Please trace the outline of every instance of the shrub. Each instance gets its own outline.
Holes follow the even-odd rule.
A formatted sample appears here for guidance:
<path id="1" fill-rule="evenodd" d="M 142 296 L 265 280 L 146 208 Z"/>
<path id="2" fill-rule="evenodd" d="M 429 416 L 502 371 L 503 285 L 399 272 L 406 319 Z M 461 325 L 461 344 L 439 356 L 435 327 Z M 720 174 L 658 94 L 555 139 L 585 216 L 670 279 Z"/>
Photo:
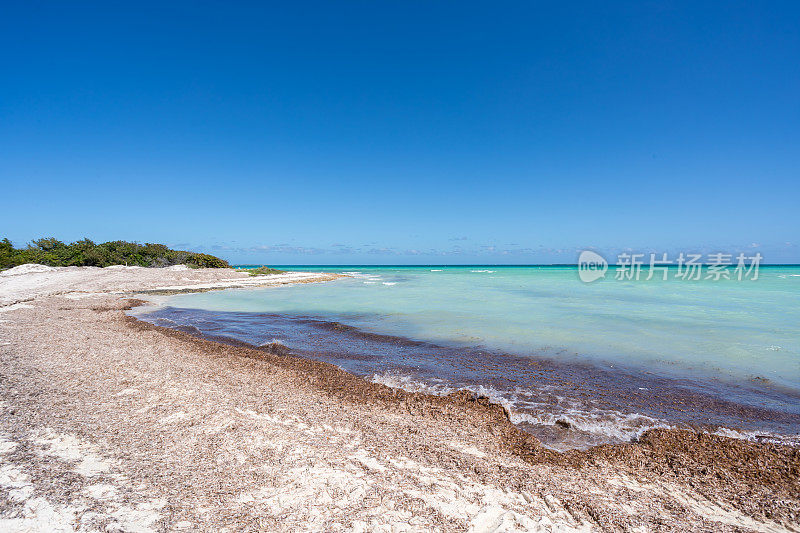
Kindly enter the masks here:
<path id="1" fill-rule="evenodd" d="M 5 269 L 27 263 L 36 263 L 51 266 L 91 266 L 104 267 L 114 265 L 123 265 L 150 267 L 163 267 L 182 264 L 197 268 L 230 268 L 226 261 L 208 254 L 187 251 L 173 250 L 162 244 L 147 243 L 143 245 L 135 242 L 113 241 L 97 244 L 87 238 L 68 244 L 51 237 L 32 241 L 26 248 L 16 250 L 7 238 L 0 241 L 0 269 Z"/>
<path id="2" fill-rule="evenodd" d="M 280 274 L 286 272 L 284 271 L 265 266 L 261 266 L 261 267 L 253 269 L 244 269 L 244 271 L 248 272 L 251 276 L 266 275 Z"/>

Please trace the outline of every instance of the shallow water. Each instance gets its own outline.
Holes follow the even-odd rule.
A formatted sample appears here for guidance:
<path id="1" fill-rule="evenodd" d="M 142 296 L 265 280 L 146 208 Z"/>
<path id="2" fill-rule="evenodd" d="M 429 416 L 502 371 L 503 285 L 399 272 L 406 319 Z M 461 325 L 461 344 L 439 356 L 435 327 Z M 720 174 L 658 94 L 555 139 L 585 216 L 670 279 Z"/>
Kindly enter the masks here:
<path id="1" fill-rule="evenodd" d="M 629 439 L 648 427 L 671 425 L 737 428 L 749 432 L 794 435 L 800 432 L 800 267 L 762 267 L 757 281 L 614 280 L 612 276 L 586 285 L 572 267 L 351 267 L 306 269 L 347 272 L 352 277 L 332 282 L 250 290 L 230 290 L 173 296 L 146 320 L 174 327 L 188 328 L 194 333 L 235 338 L 257 345 L 279 340 L 297 354 L 330 361 L 369 379 L 408 389 L 442 393 L 460 387 L 469 387 L 508 405 L 513 419 L 553 447 L 560 449 Z"/>

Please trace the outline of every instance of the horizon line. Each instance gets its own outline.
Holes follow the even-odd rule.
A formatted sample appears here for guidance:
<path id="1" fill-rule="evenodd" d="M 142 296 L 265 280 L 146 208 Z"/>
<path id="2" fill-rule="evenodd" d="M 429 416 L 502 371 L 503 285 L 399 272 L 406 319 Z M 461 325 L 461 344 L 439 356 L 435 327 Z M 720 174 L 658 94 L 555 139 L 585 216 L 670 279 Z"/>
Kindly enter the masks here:
<path id="1" fill-rule="evenodd" d="M 410 264 L 376 263 L 372 264 L 368 263 L 317 264 L 283 263 L 272 263 L 268 264 L 258 263 L 248 263 L 234 264 L 230 263 L 232 267 L 259 267 L 263 266 L 282 267 L 395 267 L 478 267 L 482 266 L 503 267 L 577 267 L 578 263 L 543 263 L 539 264 L 523 263 L 504 263 L 500 264 L 490 263 L 464 263 L 442 264 L 430 263 Z M 788 266 L 800 267 L 800 263 L 761 263 L 758 267 L 790 267 Z M 678 268 L 679 265 L 656 265 L 660 268 Z M 630 265 L 620 265 L 609 263 L 608 267 L 626 266 Z M 643 268 L 649 268 L 650 264 L 646 264 L 639 265 Z M 698 263 L 702 265 L 707 265 L 712 263 Z M 732 264 L 726 266 L 736 266 Z"/>

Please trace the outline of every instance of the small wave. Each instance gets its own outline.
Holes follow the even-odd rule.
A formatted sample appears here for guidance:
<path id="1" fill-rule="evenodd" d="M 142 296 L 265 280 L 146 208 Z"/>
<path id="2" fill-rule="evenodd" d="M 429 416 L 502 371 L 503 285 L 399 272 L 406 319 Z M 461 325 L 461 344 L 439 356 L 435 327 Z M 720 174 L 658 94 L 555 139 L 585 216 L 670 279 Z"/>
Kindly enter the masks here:
<path id="1" fill-rule="evenodd" d="M 497 271 L 491 270 L 471 270 L 472 273 L 494 273 Z"/>
<path id="2" fill-rule="evenodd" d="M 291 349 L 280 339 L 274 338 L 270 341 L 261 343 L 259 347 L 264 349 L 269 352 L 275 355 L 283 355 L 283 356 L 291 354 Z"/>
<path id="3" fill-rule="evenodd" d="M 536 426 L 553 426 L 565 424 L 572 429 L 601 438 L 601 442 L 627 442 L 637 438 L 649 429 L 674 427 L 665 422 L 648 416 L 636 413 L 626 414 L 618 411 L 569 407 L 561 413 L 551 412 L 546 404 L 536 404 L 529 402 L 521 402 L 514 398 L 515 394 L 509 391 L 502 391 L 489 386 L 480 385 L 464 387 L 480 396 L 487 396 L 491 402 L 500 404 L 508 411 L 511 422 L 515 424 L 530 424 Z M 521 404 L 528 408 L 539 412 L 524 412 L 520 410 Z M 554 445 L 553 449 L 563 449 Z"/>
<path id="4" fill-rule="evenodd" d="M 440 272 L 444 270 L 440 269 L 432 269 L 429 271 L 434 272 Z"/>
<path id="5" fill-rule="evenodd" d="M 669 428 L 673 427 L 665 422 L 645 415 L 637 414 L 627 414 L 611 410 L 592 410 L 570 409 L 561 414 L 544 411 L 537 413 L 528 413 L 519 411 L 519 402 L 508 397 L 515 395 L 510 391 L 502 391 L 489 386 L 477 385 L 457 388 L 441 383 L 428 383 L 397 372 L 388 372 L 383 374 L 373 374 L 371 381 L 390 387 L 407 391 L 445 396 L 457 390 L 468 390 L 480 396 L 485 396 L 492 402 L 502 405 L 508 411 L 510 420 L 515 424 L 530 424 L 536 426 L 552 426 L 565 423 L 576 430 L 603 437 L 610 440 L 626 442 L 639 437 L 647 430 L 657 428 Z M 524 402 L 528 408 L 534 406 L 529 402 Z"/>
<path id="6" fill-rule="evenodd" d="M 710 434 L 726 437 L 755 442 L 794 446 L 796 447 L 800 446 L 800 435 L 783 435 L 770 432 L 748 431 L 736 430 L 722 427 Z"/>
<path id="7" fill-rule="evenodd" d="M 396 285 L 396 282 L 383 282 L 383 285 L 390 286 Z"/>
<path id="8" fill-rule="evenodd" d="M 415 379 L 410 376 L 394 372 L 387 372 L 383 374 L 375 373 L 369 380 L 375 383 L 382 384 L 391 388 L 395 388 L 414 393 L 420 392 L 440 396 L 446 395 L 456 390 L 441 383 L 431 384 Z"/>
<path id="9" fill-rule="evenodd" d="M 637 438 L 648 430 L 658 428 L 673 428 L 663 421 L 640 414 L 627 414 L 612 410 L 586 409 L 571 408 L 561 413 L 546 411 L 546 405 L 517 401 L 515 392 L 499 390 L 491 386 L 479 385 L 459 387 L 453 387 L 440 380 L 435 383 L 428 383 L 394 371 L 382 374 L 373 374 L 370 381 L 410 392 L 418 392 L 441 396 L 447 395 L 457 390 L 468 390 L 479 396 L 487 397 L 491 402 L 502 405 L 508 412 L 510 421 L 515 424 L 529 424 L 533 426 L 547 426 L 566 425 L 575 430 L 601 438 L 601 442 L 627 442 Z M 529 409 L 539 407 L 540 412 L 522 412 L 519 408 L 523 405 Z M 517 388 L 517 392 L 528 393 Z M 553 446 L 554 450 L 562 448 Z"/>
<path id="10" fill-rule="evenodd" d="M 526 423 L 534 425 L 545 426 L 565 425 L 579 431 L 608 438 L 614 441 L 619 441 L 623 442 L 635 440 L 648 430 L 659 428 L 669 429 L 674 427 L 666 422 L 637 413 L 627 414 L 612 410 L 581 410 L 575 409 L 559 414 L 547 412 L 534 414 L 515 412 L 510 414 L 511 421 L 517 424 Z"/>
<path id="11" fill-rule="evenodd" d="M 490 401 L 501 405 L 508 411 L 511 422 L 515 424 L 528 424 L 532 426 L 565 426 L 592 437 L 585 439 L 593 444 L 634 441 L 651 429 L 674 429 L 678 427 L 662 420 L 638 413 L 623 413 L 615 410 L 583 409 L 571 406 L 559 413 L 548 410 L 549 405 L 517 400 L 516 396 L 530 392 L 518 388 L 513 391 L 503 391 L 485 385 L 455 387 L 440 379 L 431 380 L 426 382 L 395 371 L 391 371 L 383 374 L 373 374 L 370 381 L 410 392 L 444 396 L 458 390 L 468 390 L 478 395 L 487 397 Z M 720 428 L 710 434 L 757 442 L 766 442 L 800 447 L 800 435 L 784 435 L 760 431 L 743 431 L 726 428 Z M 563 444 L 542 442 L 546 447 L 560 451 L 575 448 L 585 448 L 588 444 L 581 444 L 581 440 Z M 521 411 L 519 407 L 526 408 L 529 412 Z"/>
<path id="12" fill-rule="evenodd" d="M 366 273 L 359 271 L 350 271 L 346 272 L 341 272 L 350 277 L 363 280 L 378 280 L 382 279 L 381 275 L 373 273 Z"/>
<path id="13" fill-rule="evenodd" d="M 270 340 L 260 343 L 258 346 L 262 347 L 267 346 L 276 345 L 276 344 L 284 346 L 286 346 L 285 340 L 274 338 Z"/>

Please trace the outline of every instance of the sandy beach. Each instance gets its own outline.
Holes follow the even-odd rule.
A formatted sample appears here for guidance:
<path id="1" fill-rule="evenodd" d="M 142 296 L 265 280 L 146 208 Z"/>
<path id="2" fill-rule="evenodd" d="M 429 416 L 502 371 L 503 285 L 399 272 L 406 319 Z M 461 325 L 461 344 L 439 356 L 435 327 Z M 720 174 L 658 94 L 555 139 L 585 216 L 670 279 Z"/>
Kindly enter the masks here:
<path id="1" fill-rule="evenodd" d="M 243 531 L 247 530 L 392 531 L 592 531 L 597 530 L 800 531 L 800 449 L 677 430 L 652 430 L 633 443 L 560 453 L 543 448 L 535 438 L 513 426 L 503 408 L 466 392 L 440 397 L 408 392 L 365 381 L 332 365 L 285 355 L 279 348 L 226 345 L 138 321 L 124 312 L 158 293 L 329 281 L 337 275 L 296 272 L 256 278 L 230 269 L 23 267 L 0 274 L 0 531 Z"/>

